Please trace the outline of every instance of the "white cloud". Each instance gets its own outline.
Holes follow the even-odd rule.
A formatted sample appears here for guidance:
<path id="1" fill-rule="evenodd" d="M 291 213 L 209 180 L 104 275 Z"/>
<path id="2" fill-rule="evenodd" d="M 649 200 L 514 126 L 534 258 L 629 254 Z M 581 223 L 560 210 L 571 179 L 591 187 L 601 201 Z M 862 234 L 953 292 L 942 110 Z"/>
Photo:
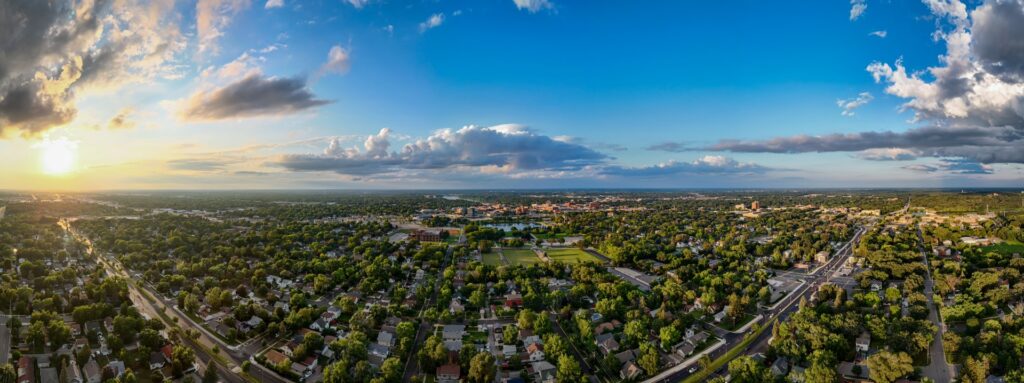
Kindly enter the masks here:
<path id="1" fill-rule="evenodd" d="M 361 9 L 371 2 L 371 0 L 346 0 L 350 5 L 357 9 Z"/>
<path id="2" fill-rule="evenodd" d="M 861 159 L 875 161 L 907 161 L 915 159 L 922 154 L 919 150 L 900 148 L 875 148 L 866 150 L 865 150 L 857 154 L 857 157 Z"/>
<path id="3" fill-rule="evenodd" d="M 321 73 L 330 73 L 343 74 L 348 72 L 351 65 L 349 52 L 339 45 L 335 45 L 330 50 L 328 54 L 327 62 L 325 62 L 321 68 Z"/>
<path id="4" fill-rule="evenodd" d="M 419 29 L 421 33 L 433 28 L 435 28 L 443 24 L 444 20 L 444 15 L 440 13 L 436 13 L 431 15 L 427 20 L 419 24 Z"/>
<path id="5" fill-rule="evenodd" d="M 234 16 L 250 6 L 250 0 L 198 0 L 196 4 L 196 28 L 198 36 L 199 46 L 199 52 L 209 52 L 216 53 L 220 49 L 217 45 L 217 41 L 223 34 L 223 29 L 227 27 L 231 22 Z"/>
<path id="6" fill-rule="evenodd" d="M 856 98 L 846 99 L 841 99 L 837 100 L 837 105 L 844 110 L 840 113 L 844 116 L 854 116 L 854 110 L 870 102 L 874 98 L 869 92 L 861 92 Z"/>
<path id="7" fill-rule="evenodd" d="M 548 0 L 513 0 L 514 3 L 519 10 L 526 10 L 531 13 L 535 13 L 547 9 L 554 9 L 554 5 Z"/>
<path id="8" fill-rule="evenodd" d="M 850 0 L 851 7 L 849 17 L 852 22 L 856 20 L 863 15 L 867 8 L 867 4 L 866 4 L 865 0 Z"/>
<path id="9" fill-rule="evenodd" d="M 284 1 L 282 0 L 267 0 L 265 4 L 265 9 L 279 8 L 284 6 Z"/>
<path id="10" fill-rule="evenodd" d="M 869 35 L 881 38 L 883 38 L 887 37 L 887 31 L 885 30 L 880 30 L 869 33 Z"/>

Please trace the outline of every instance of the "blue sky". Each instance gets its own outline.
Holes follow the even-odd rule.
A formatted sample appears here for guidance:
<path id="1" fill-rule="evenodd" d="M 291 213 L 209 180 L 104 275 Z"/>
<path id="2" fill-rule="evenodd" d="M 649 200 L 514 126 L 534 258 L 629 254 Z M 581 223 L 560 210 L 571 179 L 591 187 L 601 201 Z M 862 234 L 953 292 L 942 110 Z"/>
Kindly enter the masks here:
<path id="1" fill-rule="evenodd" d="M 75 57 L 86 58 L 82 78 L 68 87 L 63 101 L 78 113 L 55 123 L 20 123 L 0 112 L 0 149 L 9 149 L 18 166 L 7 171 L 5 188 L 193 188 L 592 187 L 633 185 L 643 187 L 1015 186 L 1021 178 L 1018 140 L 1002 130 L 1024 131 L 1019 111 L 1003 122 L 982 114 L 1002 113 L 1024 97 L 1022 78 L 1005 72 L 1015 58 L 976 50 L 977 36 L 999 35 L 980 24 L 997 17 L 1017 17 L 1021 2 L 1014 0 L 961 4 L 957 0 L 820 2 L 652 2 L 643 4 L 554 0 L 435 1 L 329 0 L 202 0 L 165 6 L 146 0 L 94 11 L 160 15 L 155 20 L 125 17 L 123 23 L 160 36 L 131 46 L 144 50 L 161 42 L 176 47 L 152 66 L 153 57 L 130 56 L 106 70 L 117 80 L 84 82 L 94 53 L 117 42 L 116 24 L 103 25 L 102 37 L 79 48 L 61 47 L 56 61 L 40 54 L 24 73 L 43 70 L 55 79 Z M 973 96 L 991 97 L 989 83 L 967 84 L 960 95 L 929 91 L 949 82 L 928 68 L 943 68 L 961 59 L 972 73 L 997 78 L 1006 93 L 1005 105 L 980 105 Z M 66 173 L 38 174 L 47 149 L 60 140 L 71 141 L 76 161 Z M 918 144 L 927 129 L 954 129 L 942 143 Z M 985 131 L 971 137 L 1005 155 L 983 155 L 975 142 L 961 140 L 972 129 Z M 957 55 L 952 36 L 966 37 L 971 54 Z M 892 145 L 861 137 L 874 132 L 891 132 Z M 117 115 L 130 122 L 128 129 L 111 128 Z M 807 146 L 805 136 L 826 138 Z M 902 67 L 910 76 L 891 75 Z"/>

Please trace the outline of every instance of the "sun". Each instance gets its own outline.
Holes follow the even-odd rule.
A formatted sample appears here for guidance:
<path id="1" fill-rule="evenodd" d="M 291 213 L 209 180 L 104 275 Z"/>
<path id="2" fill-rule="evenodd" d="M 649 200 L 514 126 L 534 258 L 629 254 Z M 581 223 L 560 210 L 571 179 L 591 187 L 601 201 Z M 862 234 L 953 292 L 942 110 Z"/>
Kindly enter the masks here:
<path id="1" fill-rule="evenodd" d="M 40 149 L 40 156 L 43 173 L 50 175 L 63 175 L 74 171 L 77 151 L 77 143 L 62 137 L 57 139 L 51 139 L 47 138 L 35 146 Z"/>

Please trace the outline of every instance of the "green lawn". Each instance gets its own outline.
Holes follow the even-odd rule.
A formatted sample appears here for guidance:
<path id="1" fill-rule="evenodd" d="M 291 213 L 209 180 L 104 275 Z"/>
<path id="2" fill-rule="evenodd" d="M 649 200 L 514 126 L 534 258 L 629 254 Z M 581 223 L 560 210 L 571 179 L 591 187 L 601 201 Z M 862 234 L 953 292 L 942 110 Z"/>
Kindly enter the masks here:
<path id="1" fill-rule="evenodd" d="M 574 247 L 572 248 L 551 248 L 546 250 L 549 258 L 553 261 L 565 263 L 571 263 L 596 262 L 601 263 L 600 259 L 583 250 Z"/>
<path id="2" fill-rule="evenodd" d="M 533 264 L 542 262 L 531 249 L 507 249 L 502 252 L 512 265 L 523 265 L 528 266 Z"/>
<path id="3" fill-rule="evenodd" d="M 482 262 L 486 265 L 496 266 L 500 266 L 503 264 L 499 255 L 495 252 L 491 252 L 493 253 L 488 253 L 482 254 Z"/>
<path id="4" fill-rule="evenodd" d="M 1012 255 L 1015 253 L 1024 254 L 1024 245 L 1019 242 L 1013 241 L 1007 241 L 1002 243 L 988 246 L 981 249 L 986 253 L 990 252 L 994 252 L 1005 255 Z"/>

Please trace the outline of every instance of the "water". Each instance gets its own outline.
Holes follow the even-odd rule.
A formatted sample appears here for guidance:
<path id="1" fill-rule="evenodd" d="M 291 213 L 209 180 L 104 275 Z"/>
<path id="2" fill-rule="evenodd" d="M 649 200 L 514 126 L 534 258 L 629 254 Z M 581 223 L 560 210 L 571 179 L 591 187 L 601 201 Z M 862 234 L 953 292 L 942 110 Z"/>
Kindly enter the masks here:
<path id="1" fill-rule="evenodd" d="M 511 232 L 514 228 L 521 231 L 527 228 L 535 228 L 542 227 L 542 225 L 535 223 L 504 223 L 500 224 L 487 224 L 484 226 Z"/>

